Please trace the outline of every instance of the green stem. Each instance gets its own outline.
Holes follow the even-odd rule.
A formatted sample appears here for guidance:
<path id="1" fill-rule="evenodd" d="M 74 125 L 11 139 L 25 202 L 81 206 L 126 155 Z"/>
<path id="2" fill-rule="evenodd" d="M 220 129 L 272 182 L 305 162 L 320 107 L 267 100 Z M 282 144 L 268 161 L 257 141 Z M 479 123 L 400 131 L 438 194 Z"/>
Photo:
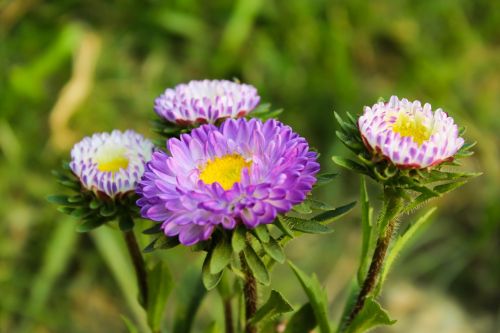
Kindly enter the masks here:
<path id="1" fill-rule="evenodd" d="M 134 233 L 131 229 L 130 231 L 124 231 L 124 237 L 127 245 L 128 251 L 134 267 L 136 275 L 137 281 L 138 286 L 140 294 L 140 299 L 141 303 L 146 310 L 148 302 L 148 293 L 147 276 L 144 259 L 143 258 L 136 238 Z"/>
<path id="2" fill-rule="evenodd" d="M 354 320 L 363 308 L 367 297 L 370 295 L 376 286 L 380 275 L 390 242 L 396 230 L 399 214 L 402 208 L 403 200 L 400 192 L 389 188 L 384 188 L 384 209 L 379 224 L 380 230 L 379 235 L 367 275 L 364 280 L 355 303 L 350 312 L 345 323 L 344 328 L 347 328 Z"/>
<path id="3" fill-rule="evenodd" d="M 256 312 L 257 308 L 257 285 L 256 280 L 247 263 L 243 253 L 240 253 L 240 258 L 242 269 L 245 274 L 245 282 L 243 287 L 243 291 L 245 300 L 245 308 L 246 324 L 245 333 L 255 333 L 258 331 L 254 325 L 250 324 L 248 320 L 253 317 Z"/>

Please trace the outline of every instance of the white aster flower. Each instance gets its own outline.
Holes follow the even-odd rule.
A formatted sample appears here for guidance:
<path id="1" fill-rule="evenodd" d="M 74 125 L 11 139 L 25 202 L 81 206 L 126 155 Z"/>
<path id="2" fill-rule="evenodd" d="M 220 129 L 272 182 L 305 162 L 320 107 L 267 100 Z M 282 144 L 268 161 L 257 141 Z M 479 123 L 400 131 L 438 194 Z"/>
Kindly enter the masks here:
<path id="1" fill-rule="evenodd" d="M 452 117 L 450 117 L 440 108 L 433 112 L 430 104 L 426 103 L 422 106 L 419 101 L 410 102 L 406 99 L 399 100 L 397 96 L 392 96 L 388 103 L 380 102 L 372 106 L 364 108 L 364 113 L 358 120 L 358 126 L 365 144 L 369 150 L 382 155 L 399 168 L 409 168 L 418 169 L 435 166 L 445 161 L 451 160 L 464 143 L 464 139 L 459 136 L 459 131 Z"/>
<path id="2" fill-rule="evenodd" d="M 161 117 L 170 122 L 180 125 L 187 125 L 209 123 L 214 123 L 218 120 L 226 118 L 237 118 L 244 117 L 256 107 L 260 100 L 260 98 L 255 87 L 247 84 L 243 84 L 225 80 L 204 80 L 202 81 L 192 81 L 186 84 L 179 84 L 174 89 L 169 88 L 155 100 L 154 110 Z"/>
<path id="3" fill-rule="evenodd" d="M 151 159 L 154 146 L 152 142 L 146 139 L 141 135 L 131 130 L 123 132 L 115 130 L 110 133 L 98 133 L 85 138 L 74 146 L 71 152 L 72 159 L 70 163 L 70 167 L 74 174 L 79 178 L 82 185 L 87 189 L 96 192 L 102 192 L 111 197 L 131 191 L 135 191 L 138 182 L 143 175 L 145 163 Z"/>

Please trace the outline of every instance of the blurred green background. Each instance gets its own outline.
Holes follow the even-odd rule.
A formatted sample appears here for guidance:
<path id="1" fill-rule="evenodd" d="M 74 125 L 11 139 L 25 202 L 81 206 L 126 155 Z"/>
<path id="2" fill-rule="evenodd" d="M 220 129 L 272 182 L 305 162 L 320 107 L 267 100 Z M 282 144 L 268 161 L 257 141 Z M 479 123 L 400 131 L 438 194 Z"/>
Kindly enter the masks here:
<path id="1" fill-rule="evenodd" d="M 143 323 L 143 316 L 134 298 L 122 292 L 134 288 L 133 273 L 121 251 L 122 241 L 109 227 L 84 235 L 74 233 L 75 221 L 57 212 L 44 198 L 60 190 L 49 172 L 67 157 L 72 144 L 92 132 L 131 128 L 153 138 L 149 125 L 154 98 L 167 88 L 196 78 L 238 78 L 257 87 L 263 100 L 286 110 L 280 119 L 291 125 L 321 151 L 324 171 L 338 170 L 329 159 L 332 154 L 348 155 L 335 137 L 334 111 L 360 113 L 363 106 L 375 103 L 380 96 L 388 98 L 391 94 L 425 101 L 443 109 L 468 128 L 467 138 L 478 142 L 475 156 L 466 161 L 463 169 L 485 172 L 481 177 L 433 204 L 440 206 L 432 224 L 400 259 L 388 282 L 382 301 L 399 323 L 378 332 L 500 332 L 500 136 L 500 3 L 488 0 L 382 1 L 285 0 L 194 1 L 0 0 L 0 8 L 0 236 L 0 332 L 125 332 L 120 313 Z M 357 208 L 337 225 L 335 234 L 323 236 L 305 236 L 290 243 L 286 252 L 305 271 L 316 271 L 328 291 L 333 319 L 339 315 L 348 280 L 356 268 L 360 245 L 359 212 Z M 356 198 L 359 177 L 342 171 L 342 175 L 317 195 L 338 206 Z M 201 267 L 201 255 L 186 249 L 155 254 L 168 262 L 176 278 Z M 274 271 L 273 284 L 296 306 L 306 299 L 288 268 L 282 265 Z M 209 294 L 197 317 L 196 332 L 221 316 L 218 296 Z M 174 291 L 168 305 L 167 326 L 182 295 Z M 371 187 L 371 199 L 380 197 L 375 187 Z"/>

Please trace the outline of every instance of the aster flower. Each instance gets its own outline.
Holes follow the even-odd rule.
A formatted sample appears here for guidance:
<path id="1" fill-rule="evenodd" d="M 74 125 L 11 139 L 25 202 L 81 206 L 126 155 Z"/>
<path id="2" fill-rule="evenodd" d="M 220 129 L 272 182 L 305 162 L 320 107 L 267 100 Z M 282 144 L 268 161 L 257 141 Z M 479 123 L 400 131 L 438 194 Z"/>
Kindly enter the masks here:
<path id="1" fill-rule="evenodd" d="M 442 109 L 432 110 L 431 105 L 427 103 L 422 106 L 419 101 L 410 102 L 406 99 L 400 99 L 393 95 L 388 103 L 380 102 L 371 107 L 365 107 L 364 113 L 358 120 L 358 126 L 366 147 L 377 154 L 381 154 L 399 168 L 407 168 L 420 169 L 434 166 L 451 159 L 464 144 L 464 139 L 459 136 L 459 130 L 453 119 L 446 114 Z"/>
<path id="2" fill-rule="evenodd" d="M 185 245 L 191 245 L 210 238 L 215 228 L 234 229 L 239 223 L 249 228 L 254 228 L 262 224 L 272 223 L 279 214 L 286 212 L 306 198 L 316 180 L 315 175 L 318 171 L 317 153 L 310 151 L 306 140 L 293 132 L 291 128 L 275 120 L 266 121 L 241 119 L 235 120 L 231 119 L 225 121 L 219 128 L 213 125 L 204 125 L 187 134 L 181 135 L 180 139 L 172 138 L 167 143 L 170 154 L 159 151 L 155 152 L 147 166 L 137 191 L 141 198 L 137 202 L 141 209 L 141 216 L 162 223 L 162 229 L 167 236 L 178 236 L 180 242 Z"/>
<path id="3" fill-rule="evenodd" d="M 134 190 L 144 171 L 144 164 L 151 159 L 152 152 L 154 147 L 152 143 L 141 135 L 131 130 L 123 132 L 115 130 L 110 133 L 99 133 L 85 138 L 74 146 L 71 152 L 72 159 L 69 165 L 72 171 L 79 179 L 83 187 L 89 190 L 97 193 L 101 192 L 111 198 Z"/>
<path id="4" fill-rule="evenodd" d="M 162 118 L 172 123 L 183 126 L 190 125 L 208 123 L 212 124 L 222 119 L 229 118 L 238 118 L 243 117 L 250 113 L 258 105 L 260 98 L 256 90 L 252 85 L 238 83 L 225 80 L 204 80 L 202 81 L 192 81 L 186 84 L 179 84 L 174 89 L 169 88 L 155 100 L 154 111 Z"/>

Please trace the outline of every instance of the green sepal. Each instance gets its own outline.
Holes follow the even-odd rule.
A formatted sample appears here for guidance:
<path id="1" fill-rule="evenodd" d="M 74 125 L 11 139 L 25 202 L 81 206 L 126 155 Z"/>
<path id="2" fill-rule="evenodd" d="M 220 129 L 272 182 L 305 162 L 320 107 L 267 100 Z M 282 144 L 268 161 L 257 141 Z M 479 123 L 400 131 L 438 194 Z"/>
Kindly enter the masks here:
<path id="1" fill-rule="evenodd" d="M 345 158 L 338 156 L 332 156 L 332 158 L 333 162 L 342 167 L 352 171 L 367 175 L 369 175 L 369 172 L 367 168 L 361 164 L 350 159 Z"/>
<path id="2" fill-rule="evenodd" d="M 155 250 L 162 250 L 174 248 L 180 244 L 178 237 L 174 236 L 175 237 L 170 237 L 163 235 L 154 240 L 143 249 L 144 254 L 145 253 L 149 253 Z"/>
<path id="3" fill-rule="evenodd" d="M 224 233 L 217 241 L 215 246 L 212 251 L 210 259 L 210 274 L 214 275 L 220 272 L 230 263 L 232 256 L 233 251 L 229 239 L 228 240 Z"/>
<path id="4" fill-rule="evenodd" d="M 251 246 L 247 246 L 243 251 L 246 261 L 250 270 L 251 270 L 257 281 L 264 285 L 270 285 L 270 278 L 268 270 L 266 266 Z"/>
<path id="5" fill-rule="evenodd" d="M 231 245 L 234 252 L 236 253 L 240 253 L 246 246 L 246 234 L 247 230 L 244 226 L 240 225 L 238 225 L 234 230 L 232 233 L 231 241 Z"/>
<path id="6" fill-rule="evenodd" d="M 272 290 L 268 299 L 265 304 L 260 307 L 252 318 L 250 318 L 249 323 L 254 325 L 259 324 L 264 324 L 269 321 L 273 320 L 280 315 L 286 313 L 293 311 L 292 307 L 289 303 L 278 291 Z"/>
<path id="7" fill-rule="evenodd" d="M 202 280 L 203 284 L 207 290 L 211 290 L 215 288 L 221 280 L 224 269 L 215 274 L 210 273 L 210 265 L 212 253 L 208 252 L 203 263 L 202 270 Z"/>
<path id="8" fill-rule="evenodd" d="M 104 219 L 94 218 L 96 219 L 85 220 L 80 224 L 76 227 L 76 231 L 81 233 L 88 232 L 102 225 L 108 221 Z"/>
<path id="9" fill-rule="evenodd" d="M 305 201 L 301 203 L 294 206 L 293 206 L 292 210 L 300 214 L 306 215 L 312 213 L 312 210 L 307 201 Z"/>
<path id="10" fill-rule="evenodd" d="M 161 233 L 162 231 L 162 224 L 160 223 L 154 223 L 154 225 L 153 226 L 142 231 L 143 234 L 151 235 Z"/>

